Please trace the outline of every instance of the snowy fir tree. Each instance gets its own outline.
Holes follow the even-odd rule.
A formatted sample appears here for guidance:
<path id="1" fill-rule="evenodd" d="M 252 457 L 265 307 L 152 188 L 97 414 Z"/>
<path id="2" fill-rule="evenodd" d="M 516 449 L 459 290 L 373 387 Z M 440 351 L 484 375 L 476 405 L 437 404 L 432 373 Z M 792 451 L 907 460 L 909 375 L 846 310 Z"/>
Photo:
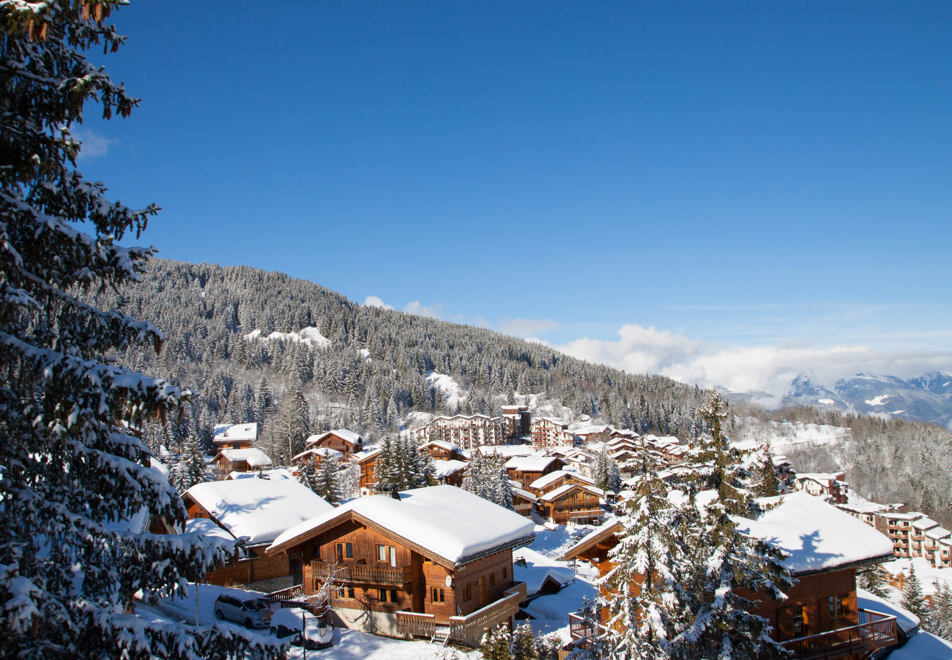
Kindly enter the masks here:
<path id="1" fill-rule="evenodd" d="M 946 640 L 952 640 L 952 592 L 946 582 L 937 580 L 934 584 L 934 591 L 930 608 L 924 624 L 925 629 Z"/>
<path id="2" fill-rule="evenodd" d="M 316 494 L 320 495 L 323 499 L 332 504 L 341 500 L 339 478 L 340 466 L 340 460 L 338 456 L 328 453 L 323 457 L 318 464 L 315 476 L 315 485 L 312 489 Z"/>
<path id="3" fill-rule="evenodd" d="M 903 584 L 901 605 L 924 621 L 928 619 L 929 606 L 921 585 L 915 570 L 914 565 L 910 565 L 909 572 Z"/>
<path id="4" fill-rule="evenodd" d="M 467 467 L 462 484 L 462 488 L 492 502 L 509 509 L 514 509 L 512 488 L 501 457 L 485 454 L 477 451 L 473 453 L 472 459 Z"/>
<path id="5" fill-rule="evenodd" d="M 318 493 L 318 486 L 317 471 L 313 461 L 309 460 L 305 460 L 299 469 L 297 475 L 297 481 L 314 492 Z"/>
<path id="6" fill-rule="evenodd" d="M 705 658 L 738 657 L 761 658 L 785 657 L 786 651 L 772 638 L 769 621 L 750 612 L 752 603 L 737 591 L 742 589 L 781 600 L 792 583 L 789 571 L 783 566 L 781 553 L 765 541 L 745 535 L 740 531 L 736 517 L 740 515 L 756 516 L 758 509 L 744 480 L 747 473 L 741 465 L 743 454 L 731 447 L 722 429 L 727 415 L 726 407 L 716 390 L 700 413 L 710 427 L 710 438 L 696 457 L 702 464 L 696 466 L 693 482 L 688 484 L 688 504 L 682 509 L 687 521 L 681 537 L 686 547 L 686 562 L 679 567 L 677 581 L 680 586 L 683 611 L 689 613 L 686 627 L 668 640 L 668 655 L 680 658 Z"/>
<path id="7" fill-rule="evenodd" d="M 622 479 L 620 470 L 618 464 L 609 454 L 607 444 L 596 454 L 593 470 L 593 476 L 596 486 L 607 493 L 613 493 L 617 494 L 620 490 L 622 485 Z"/>
<path id="8" fill-rule="evenodd" d="M 387 436 L 381 444 L 381 453 L 378 459 L 375 474 L 377 492 L 395 492 L 434 484 L 434 470 L 431 457 L 424 451 L 418 451 L 418 443 L 406 436 Z"/>
<path id="9" fill-rule="evenodd" d="M 753 469 L 753 473 L 754 482 L 752 490 L 755 497 L 768 497 L 780 494 L 780 483 L 776 473 L 776 469 L 774 465 L 774 458 L 768 441 L 757 454 Z"/>
<path id="10" fill-rule="evenodd" d="M 887 596 L 886 581 L 879 566 L 876 566 L 871 569 L 858 573 L 858 586 L 863 589 L 883 598 Z"/>
<path id="11" fill-rule="evenodd" d="M 481 657 L 485 660 L 555 660 L 558 656 L 558 650 L 563 644 L 545 637 L 539 638 L 535 637 L 531 627 L 526 623 L 511 630 L 503 624 L 486 632 L 483 637 L 480 648 Z"/>
<path id="12" fill-rule="evenodd" d="M 679 528 L 684 525 L 684 518 L 667 497 L 667 487 L 658 476 L 659 461 L 642 440 L 638 456 L 633 495 L 618 507 L 620 529 L 617 545 L 608 553 L 612 568 L 599 582 L 602 592 L 598 600 L 599 607 L 607 610 L 607 632 L 603 641 L 611 657 L 668 658 L 667 639 L 680 628 L 681 603 L 684 599 L 679 582 L 679 569 L 686 561 Z"/>
<path id="13" fill-rule="evenodd" d="M 209 480 L 208 470 L 198 436 L 192 436 L 185 441 L 170 468 L 169 480 L 171 484 L 179 493 L 183 493 L 190 488 L 195 485 Z"/>
<path id="14" fill-rule="evenodd" d="M 152 324 L 134 320 L 118 309 L 104 310 L 76 297 L 105 289 L 116 290 L 141 275 L 152 250 L 118 245 L 127 234 L 138 236 L 157 207 L 133 210 L 107 199 L 105 185 L 86 181 L 75 167 L 80 145 L 70 136 L 88 100 L 98 103 L 104 116 L 129 115 L 137 101 L 86 58 L 88 52 L 119 50 L 124 38 L 105 20 L 120 2 L 49 2 L 0 2 L 3 39 L 0 49 L 0 136 L 3 158 L 0 174 L 0 478 L 0 656 L 7 658 L 97 657 L 150 657 L 203 658 L 276 655 L 281 650 L 261 638 L 237 631 L 155 623 L 126 613 L 139 589 L 148 597 L 169 596 L 227 556 L 223 549 L 189 536 L 152 536 L 135 521 L 159 517 L 182 525 L 186 511 L 177 493 L 150 463 L 150 452 L 132 430 L 150 416 L 164 419 L 183 399 L 167 382 L 113 365 L 103 355 L 161 346 L 162 336 Z"/>

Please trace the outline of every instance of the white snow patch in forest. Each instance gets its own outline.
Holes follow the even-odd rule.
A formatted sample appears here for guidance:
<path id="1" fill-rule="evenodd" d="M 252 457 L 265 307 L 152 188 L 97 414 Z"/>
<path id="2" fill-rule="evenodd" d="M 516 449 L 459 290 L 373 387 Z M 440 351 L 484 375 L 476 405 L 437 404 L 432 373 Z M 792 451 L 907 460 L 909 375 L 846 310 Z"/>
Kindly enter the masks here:
<path id="1" fill-rule="evenodd" d="M 820 398 L 819 400 L 818 398 L 818 403 L 826 405 L 834 405 L 834 400 L 827 398 Z"/>
<path id="2" fill-rule="evenodd" d="M 881 406 L 885 404 L 885 401 L 891 397 L 888 395 L 879 395 L 869 400 L 865 400 L 865 404 L 872 406 Z"/>
<path id="3" fill-rule="evenodd" d="M 467 394 L 460 384 L 451 376 L 446 374 L 441 374 L 434 371 L 427 375 L 426 380 L 429 387 L 437 391 L 442 395 L 445 405 L 450 408 L 456 408 L 467 396 Z"/>
<path id="4" fill-rule="evenodd" d="M 367 362 L 373 362 L 370 356 L 370 352 L 367 348 L 362 348 L 358 350 L 359 355 Z"/>
<path id="5" fill-rule="evenodd" d="M 829 425 L 795 422 L 764 422 L 749 418 L 737 418 L 735 428 L 729 433 L 732 444 L 741 448 L 750 449 L 760 448 L 769 440 L 773 453 L 784 453 L 786 448 L 804 445 L 820 446 L 825 445 L 834 446 L 844 444 L 851 439 L 851 429 Z"/>
<path id="6" fill-rule="evenodd" d="M 297 332 L 285 333 L 275 331 L 265 337 L 261 331 L 257 329 L 245 335 L 244 338 L 249 341 L 257 339 L 265 341 L 287 341 L 303 343 L 311 347 L 323 349 L 328 347 L 332 344 L 329 339 L 322 335 L 318 328 L 314 327 L 307 327 Z"/>

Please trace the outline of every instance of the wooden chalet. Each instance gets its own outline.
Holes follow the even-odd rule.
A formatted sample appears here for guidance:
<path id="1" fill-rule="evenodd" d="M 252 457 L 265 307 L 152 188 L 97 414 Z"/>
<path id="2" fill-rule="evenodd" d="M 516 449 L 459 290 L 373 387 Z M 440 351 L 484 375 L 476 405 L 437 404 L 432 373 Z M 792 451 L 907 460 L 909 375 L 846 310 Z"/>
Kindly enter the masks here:
<path id="1" fill-rule="evenodd" d="M 231 480 L 200 483 L 187 490 L 182 497 L 190 519 L 206 519 L 220 529 L 212 535 L 231 539 L 242 547 L 241 557 L 208 573 L 206 578 L 209 583 L 222 586 L 243 585 L 280 578 L 286 578 L 300 572 L 301 566 L 289 564 L 287 556 L 265 557 L 265 549 L 285 530 L 310 518 L 334 510 L 333 506 L 292 478 L 269 478 L 249 477 Z M 210 526 L 194 528 L 195 523 L 186 523 L 197 531 L 209 532 Z"/>
<path id="2" fill-rule="evenodd" d="M 433 471 L 433 476 L 439 484 L 461 487 L 464 478 L 466 469 L 469 465 L 469 461 L 449 460 L 436 459 L 432 461 Z"/>
<path id="3" fill-rule="evenodd" d="M 756 603 L 753 612 L 769 620 L 773 628 L 772 636 L 791 652 L 791 657 L 801 659 L 860 660 L 897 644 L 899 633 L 895 616 L 859 607 L 856 592 L 857 571 L 868 569 L 892 558 L 891 543 L 882 534 L 818 499 L 803 493 L 795 493 L 782 497 L 776 506 L 756 520 L 745 522 L 747 533 L 766 540 L 786 553 L 785 563 L 797 583 L 787 591 L 787 600 L 777 601 L 768 596 L 744 591 L 742 595 Z M 618 543 L 616 533 L 621 531 L 621 524 L 616 519 L 591 533 L 564 553 L 563 560 L 580 559 L 590 561 L 603 577 L 612 567 L 608 552 Z M 573 614 L 569 617 L 572 637 L 579 640 L 595 632 L 585 624 L 583 617 Z"/>
<path id="4" fill-rule="evenodd" d="M 796 476 L 793 487 L 797 490 L 802 490 L 814 496 L 821 497 L 832 504 L 845 504 L 848 500 L 848 484 L 844 481 L 845 473 L 841 472 L 836 474 L 818 473 L 801 473 Z"/>
<path id="5" fill-rule="evenodd" d="M 364 440 L 360 435 L 352 431 L 345 429 L 334 429 L 321 434 L 312 435 L 305 442 L 305 449 L 310 449 L 325 448 L 332 449 L 340 453 L 345 460 L 349 459 L 355 454 L 362 451 L 364 446 Z"/>
<path id="6" fill-rule="evenodd" d="M 527 485 L 527 490 L 539 496 L 570 483 L 586 486 L 594 486 L 593 480 L 579 473 L 566 470 L 555 470 L 540 477 Z"/>
<path id="7" fill-rule="evenodd" d="M 448 461 L 452 460 L 464 462 L 469 460 L 469 455 L 453 443 L 439 440 L 433 440 L 422 443 L 417 449 L 417 451 L 426 452 L 432 459 Z"/>
<path id="8" fill-rule="evenodd" d="M 249 448 L 253 446 L 257 439 L 258 433 L 258 428 L 257 423 L 245 423 L 241 424 L 219 424 L 214 427 L 213 440 L 217 449 L 238 449 Z"/>
<path id="9" fill-rule="evenodd" d="M 324 460 L 339 461 L 344 460 L 344 456 L 340 451 L 327 447 L 316 447 L 307 449 L 291 458 L 291 464 L 301 467 L 311 463 L 315 468 L 321 464 Z"/>
<path id="10" fill-rule="evenodd" d="M 519 482 L 524 488 L 541 477 L 564 467 L 566 462 L 557 457 L 547 456 L 532 455 L 528 456 L 517 456 L 508 460 L 505 465 L 509 479 Z"/>
<path id="11" fill-rule="evenodd" d="M 223 476 L 233 472 L 249 472 L 263 470 L 270 468 L 272 464 L 271 459 L 260 449 L 253 447 L 245 447 L 240 449 L 228 448 L 221 449 L 212 460 L 219 475 Z"/>
<path id="12" fill-rule="evenodd" d="M 318 591 L 327 579 L 334 579 L 333 609 L 343 625 L 397 637 L 432 636 L 440 633 L 457 642 L 476 646 L 485 631 L 501 624 L 511 626 L 520 602 L 526 598 L 525 584 L 514 582 L 512 550 L 532 542 L 533 522 L 473 494 L 451 486 L 436 486 L 401 492 L 397 498 L 382 494 L 359 498 L 283 533 L 268 549 L 268 556 L 290 555 L 303 564 L 303 590 L 306 598 Z"/>
<path id="13" fill-rule="evenodd" d="M 360 471 L 359 482 L 360 494 L 372 494 L 376 481 L 375 475 L 377 462 L 381 453 L 381 449 L 376 448 L 371 450 L 366 450 L 354 455 L 351 460 L 358 465 Z"/>
<path id="14" fill-rule="evenodd" d="M 600 506 L 600 501 L 604 496 L 604 492 L 594 486 L 572 482 L 568 482 L 540 496 L 538 500 L 543 516 L 558 524 L 600 524 L 604 517 L 605 512 Z"/>

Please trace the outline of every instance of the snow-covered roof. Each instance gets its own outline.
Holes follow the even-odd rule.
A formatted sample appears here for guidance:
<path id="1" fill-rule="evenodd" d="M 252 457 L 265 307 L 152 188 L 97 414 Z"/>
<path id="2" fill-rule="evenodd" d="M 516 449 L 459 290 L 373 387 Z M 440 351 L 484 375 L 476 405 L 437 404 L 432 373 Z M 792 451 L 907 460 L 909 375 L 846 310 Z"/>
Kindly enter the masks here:
<path id="1" fill-rule="evenodd" d="M 604 491 L 593 486 L 586 486 L 573 483 L 568 483 L 541 496 L 541 500 L 548 502 L 554 501 L 571 490 L 576 489 L 580 489 L 598 497 L 604 497 Z"/>
<path id="2" fill-rule="evenodd" d="M 186 493 L 237 538 L 245 537 L 249 546 L 270 542 L 287 529 L 305 520 L 321 514 L 334 511 L 334 507 L 294 479 L 248 479 L 208 482 L 193 486 Z"/>
<path id="3" fill-rule="evenodd" d="M 575 580 L 575 572 L 572 568 L 554 560 L 530 548 L 521 548 L 513 552 L 514 563 L 513 567 L 514 579 L 520 582 L 525 582 L 527 595 L 531 596 L 539 592 L 547 582 L 553 582 L 561 587 Z"/>
<path id="4" fill-rule="evenodd" d="M 362 442 L 361 435 L 347 429 L 334 429 L 323 433 L 309 436 L 305 442 L 305 446 L 307 446 L 318 443 L 330 436 L 333 435 L 351 444 L 355 445 Z"/>
<path id="5" fill-rule="evenodd" d="M 934 540 L 939 540 L 948 537 L 952 534 L 949 529 L 940 526 L 938 526 L 926 531 L 925 536 L 926 536 Z"/>
<path id="6" fill-rule="evenodd" d="M 912 522 L 912 527 L 920 531 L 924 531 L 938 526 L 939 523 L 925 516 Z"/>
<path id="7" fill-rule="evenodd" d="M 337 508 L 298 524 L 278 536 L 267 551 L 271 553 L 283 550 L 301 540 L 350 517 L 356 516 L 433 554 L 434 558 L 458 565 L 499 549 L 525 544 L 534 537 L 534 524 L 527 518 L 462 489 L 451 486 L 433 486 L 401 492 L 399 501 L 388 495 L 374 495 L 355 499 Z"/>
<path id="8" fill-rule="evenodd" d="M 765 540 L 789 554 L 784 563 L 793 574 L 812 573 L 851 565 L 874 562 L 892 558 L 893 544 L 888 537 L 854 517 L 806 493 L 799 492 L 781 496 L 777 505 L 757 519 L 735 518 L 740 530 Z"/>
<path id="9" fill-rule="evenodd" d="M 536 495 L 516 486 L 511 486 L 511 490 L 514 496 L 518 496 L 523 498 L 534 502 L 537 497 Z"/>
<path id="10" fill-rule="evenodd" d="M 435 478 L 440 479 L 450 476 L 466 468 L 468 464 L 467 462 L 455 460 L 450 460 L 434 459 L 432 463 L 434 470 L 434 474 Z"/>
<path id="11" fill-rule="evenodd" d="M 261 467 L 270 466 L 272 463 L 271 459 L 260 449 L 251 447 L 253 448 L 231 449 L 221 449 L 218 453 L 231 463 L 245 462 L 252 467 Z"/>
<path id="12" fill-rule="evenodd" d="M 557 481 L 562 478 L 570 477 L 586 484 L 594 484 L 593 480 L 578 473 L 564 470 L 558 470 L 542 476 L 529 484 L 529 488 L 537 489 L 541 489 Z"/>
<path id="13" fill-rule="evenodd" d="M 294 475 L 286 468 L 272 468 L 274 469 L 246 472 L 242 472 L 234 471 L 228 474 L 226 480 L 257 478 L 264 479 L 293 479 Z"/>
<path id="14" fill-rule="evenodd" d="M 797 479 L 802 480 L 809 479 L 828 486 L 833 483 L 841 479 L 844 475 L 841 473 L 797 473 Z"/>
<path id="15" fill-rule="evenodd" d="M 192 518 L 185 521 L 185 533 L 194 534 L 198 534 L 204 538 L 211 537 L 220 539 L 234 543 L 237 541 L 232 534 L 218 525 L 213 521 L 207 518 Z"/>
<path id="16" fill-rule="evenodd" d="M 889 508 L 885 505 L 865 500 L 856 500 L 855 498 L 851 498 L 847 504 L 840 504 L 834 505 L 845 511 L 851 511 L 856 513 L 869 514 L 880 512 Z"/>
<path id="17" fill-rule="evenodd" d="M 907 521 L 913 521 L 923 517 L 924 514 L 917 512 L 891 512 L 883 511 L 878 514 L 882 517 L 890 520 Z"/>
<path id="18" fill-rule="evenodd" d="M 219 424 L 214 427 L 214 441 L 218 443 L 247 441 L 245 442 L 252 442 L 257 439 L 257 423 L 246 423 L 242 424 Z"/>
<path id="19" fill-rule="evenodd" d="M 475 449 L 482 454 L 508 457 L 527 456 L 535 454 L 535 450 L 533 446 L 529 445 L 480 445 Z"/>
<path id="20" fill-rule="evenodd" d="M 291 461 L 296 462 L 303 458 L 311 456 L 318 456 L 324 459 L 329 458 L 340 457 L 342 456 L 341 452 L 329 447 L 318 447 L 316 448 L 308 449 L 292 457 Z"/>
<path id="21" fill-rule="evenodd" d="M 601 541 L 606 539 L 622 529 L 620 521 L 616 518 L 612 517 L 607 517 L 601 526 L 597 527 L 582 538 L 563 553 L 560 559 L 565 560 L 570 560 L 576 558 L 583 552 Z"/>
<path id="22" fill-rule="evenodd" d="M 374 457 L 381 453 L 382 449 L 378 447 L 370 449 L 366 449 L 353 455 L 352 460 L 359 463 Z"/>
<path id="23" fill-rule="evenodd" d="M 505 465 L 505 469 L 511 469 L 523 472 L 541 472 L 550 466 L 553 462 L 562 460 L 556 457 L 535 455 L 537 456 L 516 456 L 508 460 Z"/>

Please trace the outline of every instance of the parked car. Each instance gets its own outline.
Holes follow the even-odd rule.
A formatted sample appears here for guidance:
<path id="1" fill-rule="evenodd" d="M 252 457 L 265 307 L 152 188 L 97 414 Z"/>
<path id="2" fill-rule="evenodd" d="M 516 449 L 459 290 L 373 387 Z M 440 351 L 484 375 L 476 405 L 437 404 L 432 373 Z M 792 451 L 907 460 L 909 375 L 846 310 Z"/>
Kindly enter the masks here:
<path id="1" fill-rule="evenodd" d="M 301 608 L 292 607 L 279 609 L 273 614 L 270 624 L 270 632 L 279 638 L 292 637 L 291 644 L 297 646 L 304 646 L 305 649 L 312 650 L 322 649 L 331 646 L 333 639 L 332 628 L 326 625 L 320 618 L 313 615 Z"/>
<path id="2" fill-rule="evenodd" d="M 249 627 L 258 628 L 268 627 L 272 614 L 269 602 L 265 599 L 253 594 L 248 594 L 247 596 L 232 593 L 219 595 L 214 604 L 214 614 L 219 619 L 226 619 Z"/>

